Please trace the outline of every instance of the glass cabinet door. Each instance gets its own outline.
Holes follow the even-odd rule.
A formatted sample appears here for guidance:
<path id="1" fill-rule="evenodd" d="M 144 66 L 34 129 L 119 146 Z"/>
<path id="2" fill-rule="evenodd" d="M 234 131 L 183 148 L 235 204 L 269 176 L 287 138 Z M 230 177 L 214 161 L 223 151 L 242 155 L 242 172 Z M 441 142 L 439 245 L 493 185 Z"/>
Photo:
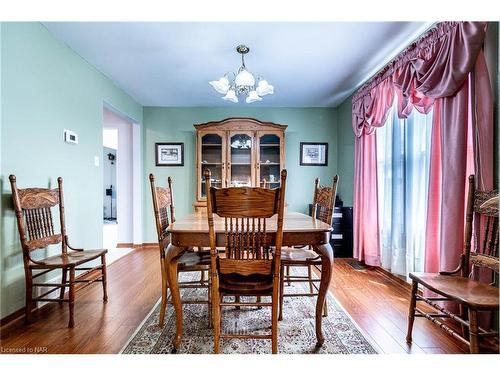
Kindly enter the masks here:
<path id="1" fill-rule="evenodd" d="M 253 146 L 253 136 L 249 133 L 232 133 L 231 131 L 228 141 L 228 187 L 253 186 L 254 176 L 253 159 L 252 154 Z"/>
<path id="2" fill-rule="evenodd" d="M 258 177 L 259 186 L 267 188 L 277 188 L 280 184 L 280 173 L 283 166 L 281 164 L 281 154 L 282 140 L 280 136 L 276 134 L 269 134 L 258 132 L 258 143 L 259 147 L 258 154 Z"/>
<path id="3" fill-rule="evenodd" d="M 206 197 L 206 189 L 204 177 L 204 171 L 208 168 L 211 172 L 211 185 L 218 188 L 222 187 L 222 182 L 224 177 L 223 162 L 224 164 L 223 155 L 223 137 L 218 134 L 206 134 L 201 137 L 201 152 L 200 159 L 201 167 L 199 170 L 200 175 L 199 177 L 201 186 L 200 193 L 201 197 Z"/>

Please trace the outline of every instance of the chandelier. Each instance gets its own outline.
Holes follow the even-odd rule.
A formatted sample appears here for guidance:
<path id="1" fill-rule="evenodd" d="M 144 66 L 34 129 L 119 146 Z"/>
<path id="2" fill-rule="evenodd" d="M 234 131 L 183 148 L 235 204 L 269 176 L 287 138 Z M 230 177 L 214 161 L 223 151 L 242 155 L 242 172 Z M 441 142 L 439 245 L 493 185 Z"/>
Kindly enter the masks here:
<path id="1" fill-rule="evenodd" d="M 242 60 L 242 64 L 237 74 L 231 72 L 227 73 L 217 81 L 210 81 L 209 84 L 218 92 L 224 95 L 222 99 L 235 103 L 239 101 L 237 96 L 246 95 L 246 103 L 252 103 L 257 101 L 261 101 L 263 96 L 274 93 L 274 87 L 260 76 L 255 77 L 252 73 L 248 71 L 245 65 L 244 56 L 249 52 L 249 48 L 244 45 L 240 45 L 235 49 L 241 56 Z"/>

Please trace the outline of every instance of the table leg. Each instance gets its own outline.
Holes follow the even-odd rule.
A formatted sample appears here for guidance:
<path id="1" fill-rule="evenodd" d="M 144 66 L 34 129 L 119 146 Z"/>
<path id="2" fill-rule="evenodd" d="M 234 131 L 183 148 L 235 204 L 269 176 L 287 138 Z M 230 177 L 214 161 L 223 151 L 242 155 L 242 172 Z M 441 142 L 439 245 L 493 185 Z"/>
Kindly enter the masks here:
<path id="1" fill-rule="evenodd" d="M 179 258 L 186 249 L 186 248 L 176 246 L 169 244 L 166 251 L 165 262 L 165 267 L 168 283 L 170 290 L 172 301 L 176 316 L 176 333 L 173 341 L 174 351 L 178 350 L 180 346 L 182 337 L 183 325 L 182 307 L 180 293 L 178 283 L 178 274 L 177 267 Z"/>
<path id="2" fill-rule="evenodd" d="M 323 308 L 330 283 L 331 279 L 332 270 L 333 262 L 333 251 L 331 245 L 327 243 L 323 245 L 317 246 L 314 248 L 317 254 L 321 256 L 322 261 L 321 272 L 321 279 L 318 297 L 316 307 L 316 327 L 317 345 L 322 346 L 324 342 L 324 337 L 322 331 L 322 316 Z"/>

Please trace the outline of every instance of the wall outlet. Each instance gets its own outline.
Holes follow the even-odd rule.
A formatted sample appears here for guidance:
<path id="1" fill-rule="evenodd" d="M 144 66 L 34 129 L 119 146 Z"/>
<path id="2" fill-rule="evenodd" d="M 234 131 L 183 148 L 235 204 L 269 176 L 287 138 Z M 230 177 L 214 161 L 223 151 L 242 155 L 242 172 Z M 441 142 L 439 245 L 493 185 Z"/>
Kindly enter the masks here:
<path id="1" fill-rule="evenodd" d="M 95 167 L 99 167 L 100 161 L 100 160 L 99 156 L 94 156 L 94 163 Z"/>
<path id="2" fill-rule="evenodd" d="M 65 129 L 64 130 L 64 141 L 68 143 L 78 144 L 78 136 L 75 132 Z"/>

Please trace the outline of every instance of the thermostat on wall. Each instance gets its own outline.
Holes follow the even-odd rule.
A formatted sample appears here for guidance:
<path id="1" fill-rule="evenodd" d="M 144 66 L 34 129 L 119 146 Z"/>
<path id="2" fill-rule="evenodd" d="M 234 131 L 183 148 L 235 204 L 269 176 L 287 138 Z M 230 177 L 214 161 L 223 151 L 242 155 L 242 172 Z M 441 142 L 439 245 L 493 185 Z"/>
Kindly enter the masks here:
<path id="1" fill-rule="evenodd" d="M 64 141 L 68 143 L 78 144 L 78 135 L 75 133 L 69 130 L 64 129 Z"/>

